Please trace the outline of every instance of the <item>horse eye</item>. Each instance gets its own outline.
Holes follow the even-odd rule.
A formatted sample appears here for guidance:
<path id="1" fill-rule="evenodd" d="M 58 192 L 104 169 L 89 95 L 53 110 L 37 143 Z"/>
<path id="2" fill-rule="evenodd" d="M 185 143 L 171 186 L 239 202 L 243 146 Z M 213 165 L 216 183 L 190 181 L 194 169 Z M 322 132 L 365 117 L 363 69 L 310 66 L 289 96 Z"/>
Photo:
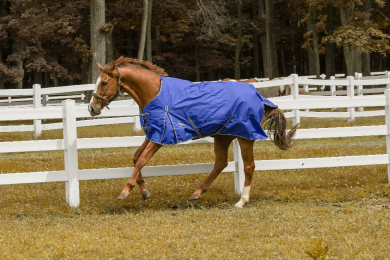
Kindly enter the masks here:
<path id="1" fill-rule="evenodd" d="M 102 84 L 103 87 L 107 85 L 107 82 L 103 81 Z"/>

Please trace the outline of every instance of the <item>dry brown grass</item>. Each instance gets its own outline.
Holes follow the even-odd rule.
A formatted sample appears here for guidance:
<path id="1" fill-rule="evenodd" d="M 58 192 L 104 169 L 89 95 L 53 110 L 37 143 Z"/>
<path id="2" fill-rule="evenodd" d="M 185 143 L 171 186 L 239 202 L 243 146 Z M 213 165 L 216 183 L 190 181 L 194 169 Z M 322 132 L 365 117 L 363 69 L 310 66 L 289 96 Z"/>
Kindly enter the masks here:
<path id="1" fill-rule="evenodd" d="M 233 173 L 222 173 L 199 202 L 189 204 L 187 200 L 205 178 L 205 174 L 185 176 L 146 178 L 146 185 L 151 189 L 151 197 L 143 202 L 138 187 L 133 192 L 131 197 L 124 201 L 117 201 L 116 197 L 124 186 L 127 180 L 101 180 L 80 182 L 81 206 L 75 209 L 68 207 L 65 201 L 65 183 L 49 183 L 0 186 L 0 259 L 60 259 L 64 258 L 79 259 L 279 259 L 309 259 L 304 250 L 313 250 L 313 243 L 321 239 L 330 246 L 326 259 L 389 259 L 390 247 L 387 242 L 390 222 L 390 187 L 387 183 L 387 169 L 385 165 L 374 166 L 256 172 L 251 191 L 251 201 L 247 208 L 241 211 L 228 210 L 239 198 L 234 192 Z M 298 146 L 287 152 L 278 151 L 270 142 L 257 142 L 255 149 L 256 160 L 379 154 L 387 153 L 385 145 L 339 145 L 340 142 L 384 141 L 384 137 L 361 137 L 314 140 L 302 140 Z M 53 170 L 60 170 L 64 168 L 62 152 L 43 152 L 39 153 L 0 154 L 0 173 L 8 173 Z M 212 145 L 166 146 L 155 155 L 148 165 L 168 165 L 213 162 L 214 157 Z M 133 148 L 79 150 L 79 169 L 122 167 L 132 166 Z M 346 124 L 344 120 L 302 119 L 302 127 L 333 127 L 351 125 L 381 125 L 384 118 L 358 118 L 354 124 Z M 118 126 L 78 128 L 78 137 L 113 136 L 134 135 L 129 125 Z M 31 133 L 0 134 L 0 141 L 33 140 Z M 41 139 L 53 139 L 62 138 L 62 130 L 45 131 Z M 233 152 L 229 149 L 229 160 L 233 160 Z"/>
<path id="2" fill-rule="evenodd" d="M 321 239 L 331 246 L 326 259 L 388 259 L 390 248 L 388 241 L 388 231 L 390 227 L 390 218 L 387 210 L 373 210 L 362 208 L 359 203 L 329 204 L 319 206 L 314 203 L 282 203 L 266 201 L 253 202 L 250 207 L 240 211 L 211 208 L 176 210 L 144 210 L 137 213 L 129 212 L 125 209 L 120 213 L 101 215 L 68 214 L 38 218 L 26 217 L 1 219 L 0 255 L 2 259 L 175 259 L 310 259 L 303 251 L 312 249 L 312 240 L 317 241 Z"/>

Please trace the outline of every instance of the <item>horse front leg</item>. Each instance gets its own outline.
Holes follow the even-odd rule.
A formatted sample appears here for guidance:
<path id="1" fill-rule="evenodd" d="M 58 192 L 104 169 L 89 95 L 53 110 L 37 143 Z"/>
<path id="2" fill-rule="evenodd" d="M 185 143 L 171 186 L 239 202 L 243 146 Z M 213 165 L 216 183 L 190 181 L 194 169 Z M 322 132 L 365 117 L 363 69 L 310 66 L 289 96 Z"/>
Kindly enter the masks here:
<path id="1" fill-rule="evenodd" d="M 145 186 L 143 176 L 142 178 L 142 173 L 141 171 L 136 181 L 141 190 L 141 194 L 144 200 L 145 200 L 149 197 L 150 193 L 149 189 Z M 139 148 L 134 154 L 133 159 L 133 164 L 135 165 L 137 163 L 138 159 L 146 147 L 149 142 L 149 140 L 145 139 L 145 140 L 141 146 Z"/>
<path id="2" fill-rule="evenodd" d="M 141 170 L 155 153 L 163 146 L 152 142 L 147 142 L 145 141 L 143 145 L 145 144 L 145 148 L 144 149 L 136 160 L 133 173 L 125 188 L 122 191 L 118 198 L 118 199 L 122 199 L 126 198 L 130 195 L 130 191 L 134 188 L 136 181 L 140 186 L 142 192 L 142 186 L 147 190 L 143 183 L 143 179 L 141 174 Z"/>

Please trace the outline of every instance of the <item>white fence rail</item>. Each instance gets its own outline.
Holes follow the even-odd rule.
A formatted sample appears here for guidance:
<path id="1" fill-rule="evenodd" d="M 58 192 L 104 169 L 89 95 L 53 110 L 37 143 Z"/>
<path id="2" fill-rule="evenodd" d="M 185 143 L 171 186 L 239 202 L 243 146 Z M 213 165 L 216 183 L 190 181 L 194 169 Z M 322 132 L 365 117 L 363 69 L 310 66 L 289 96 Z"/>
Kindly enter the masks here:
<path id="1" fill-rule="evenodd" d="M 362 89 L 366 85 L 383 85 L 390 86 L 390 73 L 386 71 L 384 72 L 372 72 L 375 77 L 366 77 L 362 78 L 358 73 L 355 78 L 362 80 L 358 80 L 344 79 L 335 80 L 335 77 L 344 77 L 344 74 L 337 74 L 329 80 L 316 80 L 314 76 L 298 76 L 294 81 L 292 76 L 286 79 L 271 81 L 265 81 L 257 83 L 251 83 L 257 88 L 261 88 L 284 85 L 298 84 L 308 91 L 310 85 L 324 86 L 329 85 L 332 91 L 310 92 L 314 95 L 329 95 L 338 98 L 336 95 L 347 95 L 351 96 L 356 95 L 361 96 L 365 93 L 376 93 L 383 94 L 385 88 Z M 32 89 L 25 89 L 1 90 L 0 92 L 0 104 L 10 101 L 12 97 L 19 97 L 12 102 L 31 106 L 31 101 L 35 109 L 52 104 L 56 104 L 63 99 L 74 99 L 77 103 L 81 100 L 84 104 L 84 91 L 93 90 L 95 85 L 90 84 L 74 86 L 47 88 L 41 89 L 40 85 L 35 84 Z M 362 106 L 359 106 L 359 111 L 355 113 L 351 107 L 347 112 L 310 112 L 309 109 L 302 111 L 286 112 L 286 118 L 294 118 L 294 122 L 300 122 L 300 117 L 341 118 L 349 118 L 349 121 L 353 121 L 355 117 L 384 116 L 384 110 L 376 111 L 364 111 Z M 33 125 L 0 126 L 0 132 L 16 132 L 33 131 L 36 137 L 40 136 L 42 131 L 47 130 L 62 129 L 62 123 L 42 124 L 41 120 L 34 120 Z M 132 123 L 135 130 L 141 130 L 138 113 L 131 116 L 123 118 L 109 118 L 94 120 L 82 120 L 77 122 L 77 127 L 127 123 Z M 134 100 L 122 100 L 113 102 L 111 106 L 131 105 L 135 105 Z M 290 96 L 282 97 L 278 97 L 281 99 L 306 99 L 311 97 L 301 95 L 297 92 Z M 336 85 L 341 86 L 347 86 L 348 90 L 336 91 Z M 49 97 L 49 95 L 55 95 L 60 94 L 63 96 L 55 96 Z M 27 98 L 19 98 L 21 96 L 30 96 Z M 55 99 L 55 103 L 48 102 Z M 325 79 L 325 74 L 320 76 Z M 261 81 L 266 79 L 257 79 Z M 7 98 L 2 100 L 1 97 Z M 353 89 L 357 86 L 356 90 Z"/>
<path id="2" fill-rule="evenodd" d="M 66 182 L 66 200 L 73 207 L 80 205 L 79 188 L 79 180 L 88 180 L 123 178 L 129 178 L 134 167 L 107 169 L 100 169 L 82 170 L 78 169 L 77 149 L 86 149 L 120 147 L 139 147 L 145 137 L 77 138 L 77 127 L 76 118 L 90 117 L 85 106 L 76 106 L 74 100 L 68 100 L 62 102 L 62 107 L 43 107 L 32 109 L 12 109 L 0 115 L 0 121 L 21 120 L 62 119 L 64 124 L 63 131 L 63 139 L 55 140 L 26 141 L 12 142 L 1 142 L 0 153 L 47 151 L 63 150 L 65 155 L 65 169 L 61 171 L 36 172 L 7 174 L 0 174 L 0 185 L 51 182 Z M 288 100 L 274 99 L 274 101 L 281 109 L 294 111 L 295 117 L 299 119 L 299 109 L 338 108 L 350 108 L 361 106 L 369 107 L 374 106 L 385 106 L 386 125 L 377 126 L 350 127 L 336 128 L 312 129 L 298 129 L 296 139 L 347 137 L 379 135 L 386 135 L 387 154 L 358 156 L 295 159 L 285 160 L 268 160 L 256 161 L 256 170 L 304 169 L 309 168 L 352 166 L 387 164 L 389 170 L 390 156 L 390 90 L 386 90 L 383 96 L 353 96 L 338 98 L 329 97 L 325 98 L 312 97 L 312 99 L 294 99 Z M 210 173 L 213 167 L 212 163 L 206 164 L 180 165 L 145 167 L 143 173 L 144 177 Z M 235 172 L 235 190 L 238 194 L 242 192 L 245 177 L 238 143 L 236 139 L 233 144 L 234 154 L 234 161 L 230 162 L 224 172 Z M 127 117 L 138 113 L 138 106 L 112 106 L 111 110 L 104 111 L 104 116 L 122 116 Z M 298 78 L 296 74 L 291 78 L 294 97 L 298 91 Z M 182 144 L 213 143 L 213 138 L 205 138 L 199 140 L 186 142 Z"/>

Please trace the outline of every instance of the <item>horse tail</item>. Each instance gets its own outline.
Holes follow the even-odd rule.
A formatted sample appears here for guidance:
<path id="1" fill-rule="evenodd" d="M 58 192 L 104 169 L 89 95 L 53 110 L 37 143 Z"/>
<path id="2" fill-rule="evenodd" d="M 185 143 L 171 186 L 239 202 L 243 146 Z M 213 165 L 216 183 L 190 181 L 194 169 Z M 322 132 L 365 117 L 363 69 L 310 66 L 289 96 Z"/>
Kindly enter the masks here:
<path id="1" fill-rule="evenodd" d="M 274 142 L 276 146 L 282 150 L 286 150 L 296 145 L 292 141 L 297 129 L 299 126 L 299 124 L 295 125 L 291 130 L 286 133 L 287 123 L 286 119 L 283 113 L 279 108 L 275 108 L 265 105 L 264 116 L 264 130 L 268 130 L 268 134 Z"/>

